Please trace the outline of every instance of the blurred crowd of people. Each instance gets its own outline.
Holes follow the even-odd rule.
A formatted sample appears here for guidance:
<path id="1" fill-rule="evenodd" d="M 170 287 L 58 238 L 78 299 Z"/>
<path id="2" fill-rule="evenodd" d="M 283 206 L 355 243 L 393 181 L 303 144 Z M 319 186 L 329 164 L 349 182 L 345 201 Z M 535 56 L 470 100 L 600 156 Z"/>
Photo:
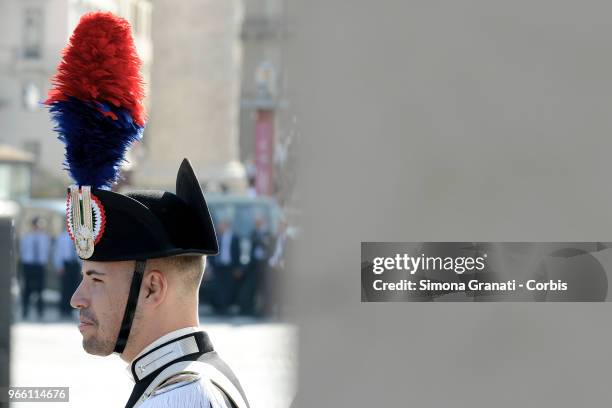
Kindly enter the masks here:
<path id="1" fill-rule="evenodd" d="M 207 260 L 207 268 L 200 292 L 200 303 L 211 305 L 213 313 L 221 315 L 236 314 L 251 316 L 275 316 L 280 312 L 279 289 L 281 279 L 285 272 L 285 262 L 290 244 L 287 221 L 280 220 L 276 234 L 272 233 L 265 218 L 255 216 L 252 234 L 248 237 L 241 237 L 233 230 L 231 220 L 224 219 L 217 223 L 216 228 L 218 236 L 219 252 L 218 256 L 209 256 Z M 55 237 L 46 232 L 45 219 L 36 217 L 31 220 L 30 229 L 23 233 L 19 241 L 19 277 L 21 292 L 22 318 L 29 318 L 33 307 L 39 319 L 44 316 L 46 306 L 43 292 L 49 285 L 49 274 L 55 272 L 59 281 L 59 295 L 58 310 L 61 317 L 69 317 L 72 312 L 70 300 L 81 279 L 81 263 L 75 251 L 69 233 L 65 230 Z"/>
<path id="2" fill-rule="evenodd" d="M 81 269 L 80 262 L 68 233 L 65 229 L 54 239 L 46 232 L 44 219 L 36 217 L 31 220 L 31 229 L 21 236 L 19 244 L 19 267 L 21 286 L 22 317 L 27 318 L 30 313 L 30 304 L 35 300 L 38 317 L 42 318 L 44 314 L 45 304 L 42 291 L 46 288 L 49 260 L 59 277 L 60 283 L 60 290 L 59 311 L 61 316 L 68 317 L 71 313 L 70 298 L 80 282 Z"/>
<path id="3" fill-rule="evenodd" d="M 244 256 L 243 250 L 245 237 L 239 237 L 232 228 L 231 222 L 226 219 L 217 223 L 216 230 L 218 235 L 219 255 L 208 257 L 205 281 L 201 288 L 201 302 L 209 303 L 217 314 L 224 315 L 234 311 L 239 314 L 251 316 L 268 316 L 277 315 L 280 309 L 279 292 L 280 283 L 285 271 L 285 260 L 287 256 L 290 239 L 287 222 L 281 219 L 276 236 L 272 234 L 264 218 L 255 216 L 254 229 L 247 239 L 248 256 Z"/>

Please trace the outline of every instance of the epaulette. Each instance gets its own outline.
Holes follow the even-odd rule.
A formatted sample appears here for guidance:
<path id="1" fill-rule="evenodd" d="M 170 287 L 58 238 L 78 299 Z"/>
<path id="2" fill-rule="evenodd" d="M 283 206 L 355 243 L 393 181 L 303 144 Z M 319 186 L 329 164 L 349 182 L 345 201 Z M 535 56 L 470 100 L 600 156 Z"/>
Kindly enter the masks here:
<path id="1" fill-rule="evenodd" d="M 170 377 L 155 387 L 151 393 L 151 396 L 159 395 L 173 390 L 193 383 L 197 381 L 200 381 L 201 377 L 199 373 L 189 372 L 182 372 L 174 375 Z"/>

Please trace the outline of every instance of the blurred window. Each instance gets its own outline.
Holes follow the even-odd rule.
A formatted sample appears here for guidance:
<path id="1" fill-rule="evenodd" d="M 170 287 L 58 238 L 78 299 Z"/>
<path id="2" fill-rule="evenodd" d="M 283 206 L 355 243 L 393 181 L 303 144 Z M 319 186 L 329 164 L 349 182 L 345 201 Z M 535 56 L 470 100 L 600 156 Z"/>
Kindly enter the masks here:
<path id="1" fill-rule="evenodd" d="M 29 81 L 24 84 L 22 90 L 22 102 L 25 109 L 31 112 L 34 112 L 38 110 L 40 106 L 41 94 L 39 87 L 33 82 Z"/>
<path id="2" fill-rule="evenodd" d="M 22 199 L 29 198 L 31 194 L 31 172 L 29 166 L 24 164 L 13 166 L 11 174 L 11 199 Z"/>
<path id="3" fill-rule="evenodd" d="M 41 8 L 28 8 L 24 10 L 23 31 L 23 57 L 29 59 L 36 59 L 40 58 L 42 53 L 43 31 L 43 13 Z"/>
<path id="4" fill-rule="evenodd" d="M 10 180 L 10 165 L 5 163 L 0 163 L 0 199 L 5 200 L 10 198 L 11 191 Z"/>
<path id="5" fill-rule="evenodd" d="M 12 163 L 0 163 L 0 199 L 5 200 L 16 200 L 29 198 L 30 194 L 31 179 L 30 174 L 30 170 L 28 166 L 24 164 Z"/>

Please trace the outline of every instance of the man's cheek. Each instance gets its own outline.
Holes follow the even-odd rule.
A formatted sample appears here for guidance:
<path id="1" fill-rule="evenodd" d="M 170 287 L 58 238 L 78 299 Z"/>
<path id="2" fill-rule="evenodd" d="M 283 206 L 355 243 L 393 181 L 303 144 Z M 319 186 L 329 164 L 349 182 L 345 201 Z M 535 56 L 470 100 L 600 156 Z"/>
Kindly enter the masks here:
<path id="1" fill-rule="evenodd" d="M 105 325 L 110 309 L 112 302 L 109 291 L 101 285 L 99 284 L 92 288 L 92 294 L 91 299 L 93 312 L 95 313 L 98 318 L 98 321 L 101 326 Z"/>
<path id="2" fill-rule="evenodd" d="M 123 311 L 125 307 L 126 297 L 124 298 L 122 295 L 122 290 L 117 288 L 110 290 L 110 288 L 106 288 L 109 289 L 106 294 L 106 306 L 105 310 L 107 319 L 108 329 L 115 334 L 118 334 L 120 327 L 121 322 L 123 318 Z"/>

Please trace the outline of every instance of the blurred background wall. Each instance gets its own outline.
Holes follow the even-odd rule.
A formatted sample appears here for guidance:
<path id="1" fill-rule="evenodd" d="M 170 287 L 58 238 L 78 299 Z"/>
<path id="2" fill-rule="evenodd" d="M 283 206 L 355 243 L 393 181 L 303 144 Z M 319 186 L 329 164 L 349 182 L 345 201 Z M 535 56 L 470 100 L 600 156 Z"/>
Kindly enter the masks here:
<path id="1" fill-rule="evenodd" d="M 360 303 L 360 241 L 597 241 L 611 238 L 612 103 L 611 5 L 605 2 L 464 0 L 436 1 L 287 1 L 289 32 L 286 50 L 287 97 L 298 117 L 300 138 L 298 175 L 305 230 L 296 255 L 297 267 L 288 297 L 294 300 L 300 329 L 299 391 L 295 406 L 548 407 L 602 406 L 612 400 L 609 384 L 612 361 L 612 316 L 609 304 L 392 303 L 384 304 Z"/>
<path id="2" fill-rule="evenodd" d="M 45 99 L 63 49 L 81 15 L 88 11 L 105 10 L 123 16 L 131 23 L 139 54 L 143 62 L 142 71 L 146 87 L 149 121 L 142 143 L 134 146 L 123 169 L 123 179 L 119 188 L 134 187 L 165 188 L 172 185 L 178 161 L 188 155 L 199 172 L 198 176 L 209 189 L 283 197 L 290 188 L 285 176 L 289 161 L 288 146 L 291 135 L 282 128 L 278 113 L 284 105 L 281 95 L 283 89 L 282 42 L 285 36 L 284 17 L 285 8 L 282 0 L 183 1 L 151 0 L 3 0 L 0 6 L 0 148 L 11 149 L 8 162 L 16 158 L 28 164 L 10 188 L 21 190 L 15 197 L 55 198 L 62 195 L 69 178 L 63 168 L 63 146 L 57 142 L 47 111 L 41 103 Z M 0 188 L 4 180 L 0 168 Z"/>

